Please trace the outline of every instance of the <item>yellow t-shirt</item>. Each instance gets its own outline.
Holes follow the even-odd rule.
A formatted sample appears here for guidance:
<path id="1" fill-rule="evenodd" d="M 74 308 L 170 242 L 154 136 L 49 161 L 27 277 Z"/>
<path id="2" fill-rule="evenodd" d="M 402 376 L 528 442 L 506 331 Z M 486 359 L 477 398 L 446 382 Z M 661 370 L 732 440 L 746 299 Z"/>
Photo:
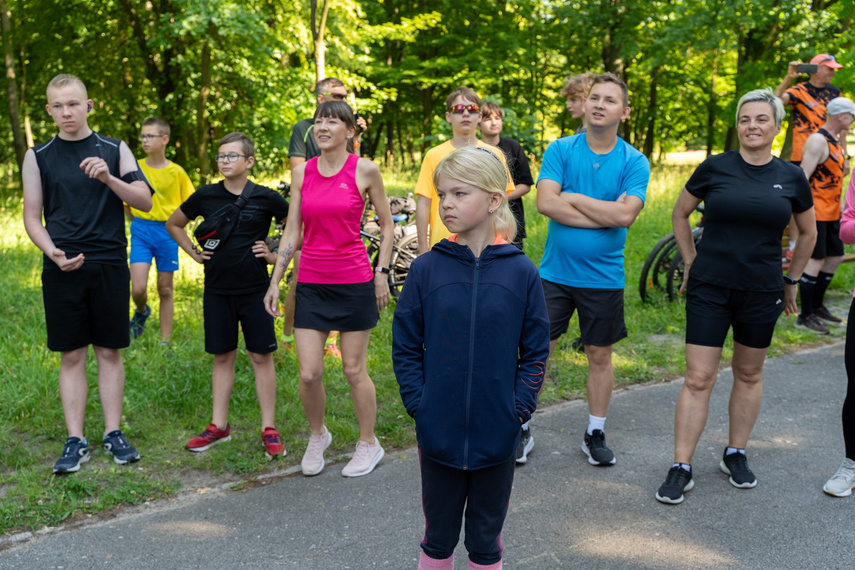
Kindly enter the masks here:
<path id="1" fill-rule="evenodd" d="M 427 152 L 423 161 L 415 191 L 417 195 L 426 197 L 431 199 L 431 207 L 429 223 L 429 246 L 431 247 L 441 240 L 450 236 L 451 234 L 443 222 L 439 212 L 439 201 L 433 179 L 435 170 L 441 160 L 457 149 L 448 141 L 431 149 Z M 506 158 L 503 152 L 498 148 L 478 140 L 475 146 L 486 148 L 494 152 L 501 160 L 505 167 L 508 177 L 507 194 L 513 192 L 515 188 L 507 167 Z"/>
<path id="2" fill-rule="evenodd" d="M 194 192 L 194 188 L 188 176 L 182 167 L 170 161 L 164 169 L 154 169 L 146 165 L 145 159 L 139 159 L 138 163 L 155 192 L 152 198 L 153 205 L 150 212 L 143 212 L 131 207 L 131 212 L 134 217 L 146 220 L 165 222 L 173 212 L 179 206 Z"/>

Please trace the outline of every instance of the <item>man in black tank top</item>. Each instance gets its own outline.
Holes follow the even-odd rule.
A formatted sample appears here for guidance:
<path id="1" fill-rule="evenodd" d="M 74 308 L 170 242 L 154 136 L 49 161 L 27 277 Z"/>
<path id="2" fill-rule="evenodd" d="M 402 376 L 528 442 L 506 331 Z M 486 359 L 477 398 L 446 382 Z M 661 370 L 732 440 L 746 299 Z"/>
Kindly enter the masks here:
<path id="1" fill-rule="evenodd" d="M 105 423 L 103 447 L 120 464 L 138 461 L 139 455 L 120 430 L 125 374 L 120 349 L 129 345 L 128 314 L 129 284 L 123 211 L 123 202 L 144 212 L 151 209 L 153 192 L 142 174 L 132 153 L 124 142 L 99 135 L 88 127 L 87 115 L 94 106 L 81 80 L 73 75 L 58 75 L 47 87 L 47 111 L 59 128 L 58 136 L 27 151 L 22 168 L 25 228 L 30 238 L 44 254 L 42 279 L 49 350 L 61 352 L 59 384 L 68 435 L 62 454 L 54 467 L 54 473 L 76 472 L 90 458 L 88 442 L 83 434 L 84 416 L 88 391 L 86 368 L 88 345 L 93 345 L 98 367 L 98 382 Z"/>

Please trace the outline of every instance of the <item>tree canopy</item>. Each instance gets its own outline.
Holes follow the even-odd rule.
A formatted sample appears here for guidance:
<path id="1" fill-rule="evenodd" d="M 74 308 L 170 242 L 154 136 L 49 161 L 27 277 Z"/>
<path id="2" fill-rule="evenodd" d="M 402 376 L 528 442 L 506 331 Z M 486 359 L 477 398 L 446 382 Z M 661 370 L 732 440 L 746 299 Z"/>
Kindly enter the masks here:
<path id="1" fill-rule="evenodd" d="M 612 71 L 624 78 L 630 88 L 632 113 L 621 134 L 654 160 L 661 152 L 689 147 L 711 150 L 733 147 L 733 113 L 737 96 L 752 88 L 777 86 L 792 59 L 807 60 L 817 53 L 833 53 L 844 66 L 833 83 L 850 94 L 855 60 L 849 28 L 855 13 L 855 0 L 630 0 L 500 1 L 476 5 L 444 0 L 95 0 L 0 0 L 7 89 L 1 163 L 19 163 L 27 146 L 51 136 L 56 129 L 43 110 L 46 84 L 58 73 L 72 73 L 83 78 L 96 105 L 89 124 L 101 132 L 127 140 L 135 152 L 141 153 L 137 139 L 141 122 L 149 115 L 163 116 L 172 126 L 171 153 L 199 181 L 210 175 L 215 142 L 228 131 L 241 130 L 254 138 L 261 168 L 279 174 L 286 166 L 291 125 L 314 112 L 313 86 L 318 77 L 341 77 L 353 94 L 350 103 L 370 122 L 362 146 L 363 154 L 405 168 L 414 167 L 422 150 L 451 135 L 444 118 L 444 97 L 458 85 L 473 87 L 483 98 L 500 103 L 506 111 L 506 131 L 537 156 L 556 137 L 570 133 L 575 126 L 559 95 L 565 76 L 586 71 Z"/>

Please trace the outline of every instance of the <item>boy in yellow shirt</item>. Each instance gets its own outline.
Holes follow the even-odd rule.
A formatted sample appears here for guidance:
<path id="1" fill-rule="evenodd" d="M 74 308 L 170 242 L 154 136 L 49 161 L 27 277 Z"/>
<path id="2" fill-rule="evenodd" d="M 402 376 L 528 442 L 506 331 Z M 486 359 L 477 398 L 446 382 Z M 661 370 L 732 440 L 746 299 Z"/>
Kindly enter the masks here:
<path id="1" fill-rule="evenodd" d="M 476 139 L 477 128 L 482 118 L 480 110 L 481 102 L 479 97 L 472 89 L 461 87 L 451 93 L 447 98 L 445 119 L 451 125 L 453 134 L 452 139 L 429 150 L 426 154 L 422 164 L 416 187 L 417 201 L 416 221 L 418 238 L 419 254 L 425 253 L 435 244 L 451 234 L 443 223 L 433 178 L 436 167 L 442 159 L 456 149 L 466 146 L 484 147 L 495 153 L 505 166 L 507 172 L 506 158 L 502 150 Z M 507 194 L 515 191 L 515 187 L 509 173 L 508 176 Z"/>
<path id="2" fill-rule="evenodd" d="M 131 242 L 130 257 L 130 271 L 133 301 L 137 308 L 129 324 L 131 337 L 136 338 L 142 335 L 151 310 L 147 303 L 147 285 L 149 271 L 154 257 L 157 265 L 157 288 L 160 301 L 159 315 L 161 338 L 161 344 L 167 344 L 171 336 L 174 317 L 173 274 L 178 268 L 178 246 L 166 230 L 165 223 L 174 210 L 193 193 L 194 188 L 188 176 L 182 167 L 165 158 L 165 149 L 169 141 L 170 125 L 161 118 L 151 117 L 143 122 L 140 139 L 147 158 L 138 161 L 140 167 L 154 190 L 153 206 L 150 212 L 142 212 L 126 205 L 125 211 L 130 223 Z"/>

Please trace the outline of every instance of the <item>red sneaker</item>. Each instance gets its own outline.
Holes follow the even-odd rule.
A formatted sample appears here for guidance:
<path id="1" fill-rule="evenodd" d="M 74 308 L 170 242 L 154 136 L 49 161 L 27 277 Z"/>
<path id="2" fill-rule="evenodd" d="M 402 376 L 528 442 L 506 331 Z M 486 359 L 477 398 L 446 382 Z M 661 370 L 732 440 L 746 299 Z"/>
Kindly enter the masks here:
<path id="1" fill-rule="evenodd" d="M 324 351 L 324 355 L 336 358 L 341 360 L 342 356 L 341 353 L 336 343 L 332 342 L 325 347 Z"/>
<path id="2" fill-rule="evenodd" d="M 281 442 L 281 438 L 279 433 L 274 427 L 266 427 L 262 432 L 262 438 L 266 452 L 266 457 L 271 460 L 275 457 L 283 457 L 287 454 L 284 446 Z"/>
<path id="3" fill-rule="evenodd" d="M 230 440 L 230 424 L 227 424 L 225 430 L 220 430 L 215 424 L 211 423 L 200 435 L 190 440 L 186 445 L 186 449 L 192 452 L 199 452 L 206 451 L 215 444 Z"/>

